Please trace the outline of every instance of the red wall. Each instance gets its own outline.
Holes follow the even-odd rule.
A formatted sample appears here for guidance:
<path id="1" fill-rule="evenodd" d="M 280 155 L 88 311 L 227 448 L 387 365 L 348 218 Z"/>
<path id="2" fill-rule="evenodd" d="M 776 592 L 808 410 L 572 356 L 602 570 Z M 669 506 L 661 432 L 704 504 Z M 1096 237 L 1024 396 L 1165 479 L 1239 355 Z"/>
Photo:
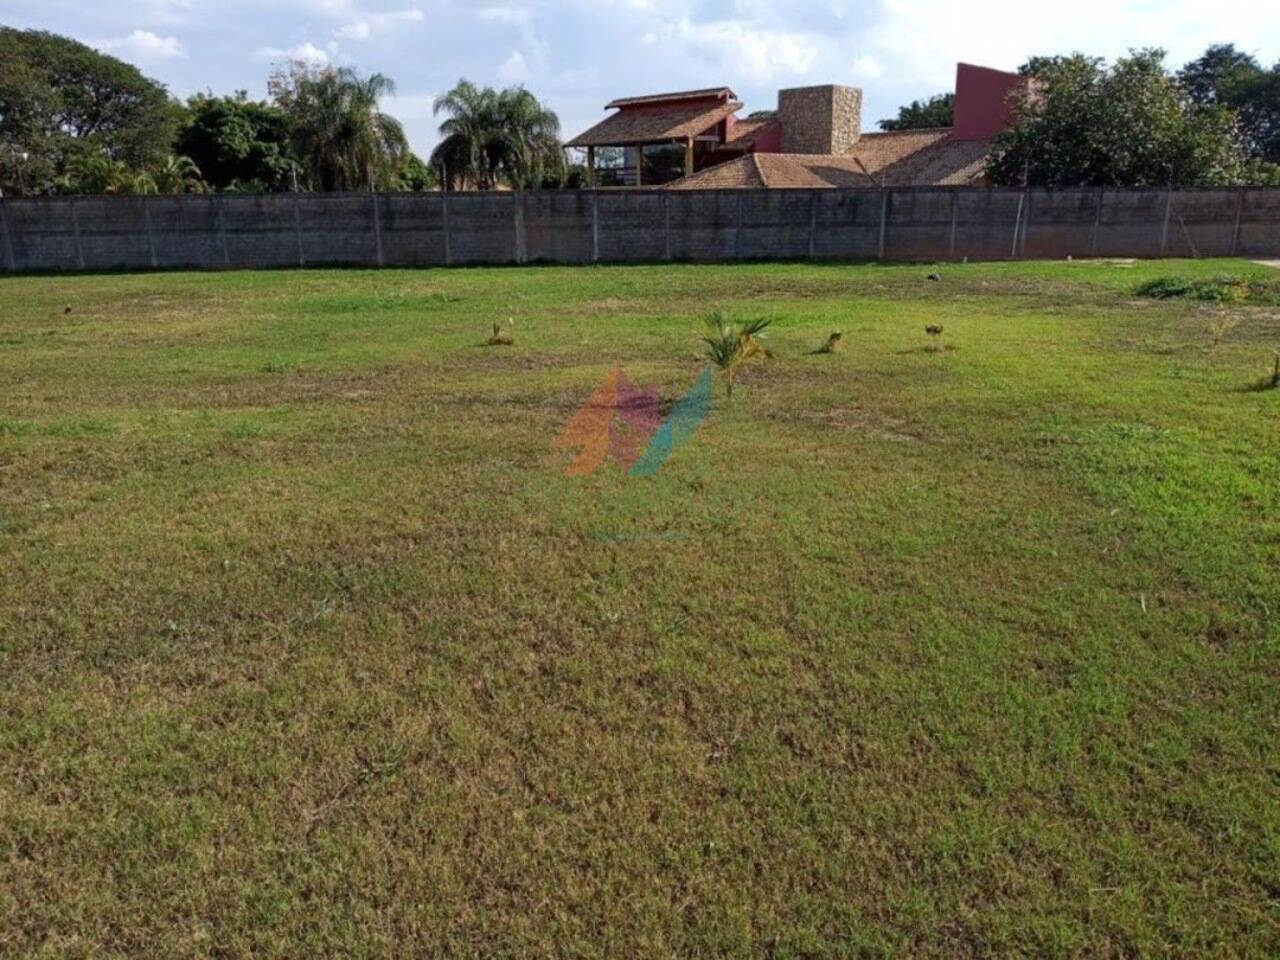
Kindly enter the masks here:
<path id="1" fill-rule="evenodd" d="M 956 92 L 952 136 L 959 140 L 977 140 L 988 139 L 1009 127 L 1013 118 L 1012 110 L 1008 101 L 1011 94 L 1025 86 L 1027 79 L 1017 74 L 961 63 L 957 67 Z"/>

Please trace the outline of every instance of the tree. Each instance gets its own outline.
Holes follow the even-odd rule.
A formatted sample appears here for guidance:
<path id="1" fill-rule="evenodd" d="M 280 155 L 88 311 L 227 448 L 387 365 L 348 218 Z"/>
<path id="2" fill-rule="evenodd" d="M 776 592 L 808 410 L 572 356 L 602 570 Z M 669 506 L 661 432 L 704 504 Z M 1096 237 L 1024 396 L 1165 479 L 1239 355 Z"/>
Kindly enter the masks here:
<path id="1" fill-rule="evenodd" d="M 1137 50 L 1108 68 L 1102 60 L 1079 55 L 1035 60 L 1036 84 L 1018 99 L 1016 126 L 995 139 L 987 172 L 996 183 L 1041 186 L 1106 185 L 1125 186 L 1204 186 L 1240 183 L 1246 171 L 1232 111 L 1220 105 L 1197 104 L 1163 69 L 1163 50 Z"/>
<path id="2" fill-rule="evenodd" d="M 418 192 L 432 189 L 438 184 L 438 178 L 434 169 L 426 164 L 416 154 L 409 152 L 403 159 L 395 187 L 398 191 L 411 192 Z"/>
<path id="3" fill-rule="evenodd" d="M 900 108 L 896 118 L 880 120 L 878 124 L 881 130 L 890 131 L 950 127 L 953 122 L 955 96 L 951 93 L 935 95 L 923 101 L 916 100 Z"/>
<path id="4" fill-rule="evenodd" d="M 189 156 L 169 155 L 163 163 L 148 172 L 157 193 L 164 194 L 205 193 L 206 187 L 200 169 Z"/>
<path id="5" fill-rule="evenodd" d="M 283 113 L 292 149 L 310 187 L 319 190 L 362 190 L 389 189 L 395 187 L 408 146 L 403 128 L 396 119 L 378 110 L 379 99 L 394 92 L 394 82 L 379 73 L 363 78 L 350 68 L 318 67 L 296 61 L 274 72 L 267 85 L 276 105 Z"/>
<path id="6" fill-rule="evenodd" d="M 559 122 L 556 115 L 521 86 L 498 91 L 490 87 L 479 88 L 465 79 L 435 101 L 434 112 L 448 114 L 439 127 L 441 141 L 431 155 L 432 166 L 447 171 L 447 186 L 471 186 L 484 190 L 505 183 L 518 189 L 540 187 L 550 178 L 562 182 L 566 171 L 564 152 L 559 139 Z"/>
<path id="7" fill-rule="evenodd" d="M 103 154 L 76 156 L 69 161 L 66 171 L 53 182 L 52 187 L 56 192 L 63 194 L 155 194 L 158 188 L 151 174 L 134 170 L 120 160 L 114 159 Z"/>
<path id="8" fill-rule="evenodd" d="M 45 32 L 0 28 L 0 186 L 7 192 L 47 192 L 75 157 L 105 156 L 137 171 L 159 161 L 171 148 L 180 110 L 169 98 L 163 86 L 143 76 L 136 68 L 70 39 Z"/>
<path id="9" fill-rule="evenodd" d="M 1280 63 L 1266 71 L 1253 56 L 1238 50 L 1231 44 L 1210 46 L 1201 57 L 1185 65 L 1178 73 L 1178 80 L 1192 100 L 1201 105 L 1224 105 L 1235 112 L 1245 147 L 1250 156 L 1273 163 L 1280 163 Z"/>
<path id="10" fill-rule="evenodd" d="M 298 166 L 291 156 L 285 116 L 277 106 L 263 102 L 250 100 L 243 90 L 232 96 L 195 95 L 187 101 L 186 115 L 177 135 L 175 150 L 180 155 L 188 157 L 201 171 L 204 181 L 216 189 L 229 189 L 234 183 L 242 190 L 254 184 L 261 192 L 292 189 Z"/>

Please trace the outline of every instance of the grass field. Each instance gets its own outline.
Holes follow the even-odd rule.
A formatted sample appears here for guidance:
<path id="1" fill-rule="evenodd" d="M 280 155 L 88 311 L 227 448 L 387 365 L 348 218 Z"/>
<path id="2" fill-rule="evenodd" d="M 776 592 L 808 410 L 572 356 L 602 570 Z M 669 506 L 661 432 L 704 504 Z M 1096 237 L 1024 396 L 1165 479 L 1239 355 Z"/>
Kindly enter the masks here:
<path id="1" fill-rule="evenodd" d="M 1160 275 L 1273 277 L 1261 265 L 1191 262 L 1019 264 L 928 267 L 808 265 L 135 275 L 0 279 L 0 955 L 7 957 L 1135 957 L 1280 955 L 1280 390 L 1257 389 L 1280 345 L 1280 307 L 1137 300 L 1135 286 Z M 563 475 L 573 453 L 552 442 L 615 363 L 670 404 L 699 376 L 697 315 L 713 306 L 733 318 L 771 317 L 772 361 L 751 369 L 654 478 L 635 479 L 609 463 L 587 478 Z M 515 317 L 515 346 L 482 347 L 492 321 Z M 845 333 L 841 353 L 810 355 L 833 328 Z"/>

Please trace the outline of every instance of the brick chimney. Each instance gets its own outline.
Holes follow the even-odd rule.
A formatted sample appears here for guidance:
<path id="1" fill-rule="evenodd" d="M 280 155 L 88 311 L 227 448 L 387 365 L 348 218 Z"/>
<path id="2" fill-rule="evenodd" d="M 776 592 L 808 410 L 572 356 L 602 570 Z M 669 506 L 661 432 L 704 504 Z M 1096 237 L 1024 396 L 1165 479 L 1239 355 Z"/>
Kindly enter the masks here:
<path id="1" fill-rule="evenodd" d="M 823 85 L 779 90 L 777 117 L 782 128 L 781 151 L 785 153 L 830 154 L 849 154 L 860 137 L 862 92 L 859 88 L 836 85 Z"/>

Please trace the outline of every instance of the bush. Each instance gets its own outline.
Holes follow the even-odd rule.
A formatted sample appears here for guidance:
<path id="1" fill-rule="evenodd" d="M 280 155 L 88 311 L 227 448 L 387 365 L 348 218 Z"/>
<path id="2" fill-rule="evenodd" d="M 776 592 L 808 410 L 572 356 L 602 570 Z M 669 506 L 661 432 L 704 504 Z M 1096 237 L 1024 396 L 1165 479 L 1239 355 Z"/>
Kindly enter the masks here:
<path id="1" fill-rule="evenodd" d="M 1169 276 L 1157 278 L 1140 285 L 1136 291 L 1139 296 L 1161 300 L 1184 299 L 1208 302 L 1236 302 L 1249 299 L 1258 294 L 1274 293 L 1264 284 L 1250 282 L 1234 275 L 1221 274 L 1211 279 L 1193 279 L 1177 276 Z"/>

